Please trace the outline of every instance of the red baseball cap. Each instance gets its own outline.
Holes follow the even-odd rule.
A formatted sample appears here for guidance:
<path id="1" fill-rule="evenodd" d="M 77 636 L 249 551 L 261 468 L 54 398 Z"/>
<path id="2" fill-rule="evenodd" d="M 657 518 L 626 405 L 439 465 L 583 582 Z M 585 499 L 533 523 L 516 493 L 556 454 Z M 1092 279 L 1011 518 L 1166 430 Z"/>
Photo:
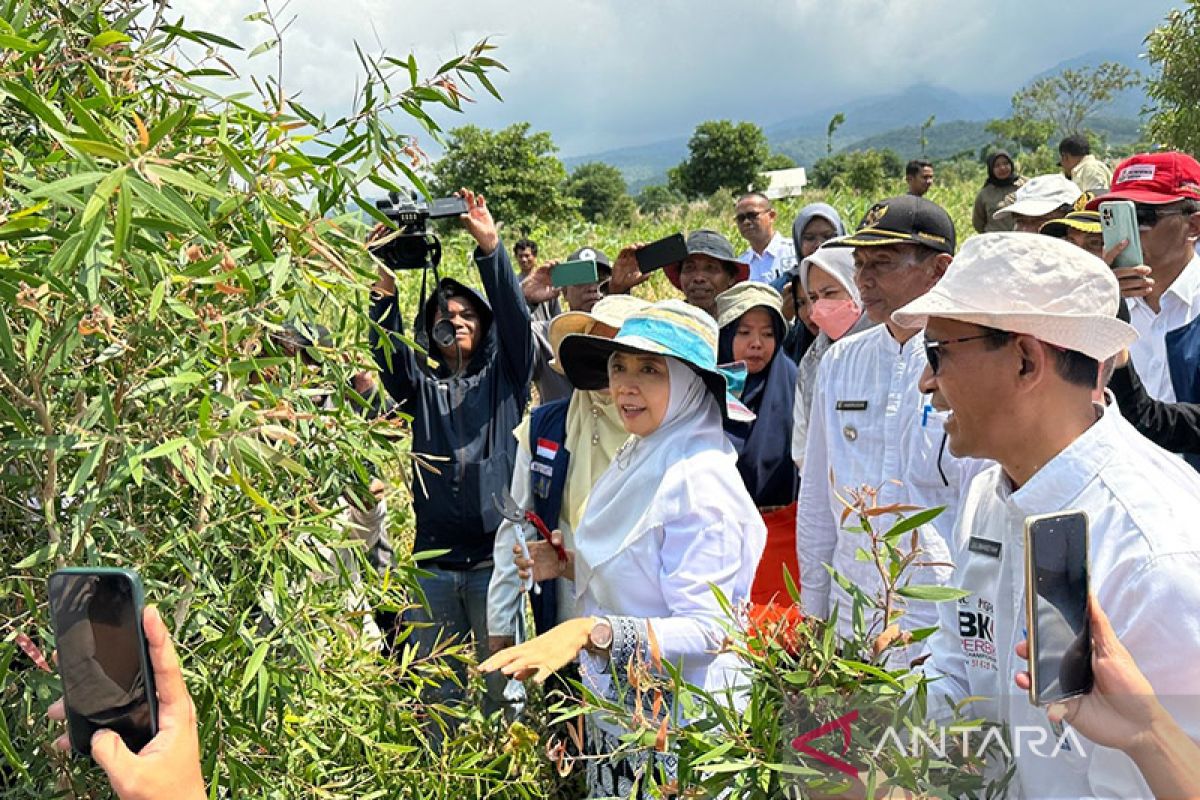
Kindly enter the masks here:
<path id="1" fill-rule="evenodd" d="M 1192 156 L 1176 151 L 1137 154 L 1121 162 L 1116 168 L 1111 188 L 1108 193 L 1094 198 L 1086 207 L 1090 210 L 1095 210 L 1102 201 L 1125 200 L 1147 204 L 1163 204 L 1185 199 L 1200 200 L 1200 164 Z"/>

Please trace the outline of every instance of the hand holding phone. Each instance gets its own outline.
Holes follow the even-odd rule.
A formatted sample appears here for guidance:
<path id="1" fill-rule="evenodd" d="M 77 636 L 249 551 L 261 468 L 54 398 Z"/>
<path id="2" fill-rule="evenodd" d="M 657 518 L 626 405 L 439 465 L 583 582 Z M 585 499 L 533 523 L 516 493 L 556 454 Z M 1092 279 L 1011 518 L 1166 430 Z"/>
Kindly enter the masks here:
<path id="1" fill-rule="evenodd" d="M 683 261 L 687 256 L 686 240 L 681 233 L 676 233 L 658 240 L 639 248 L 636 252 L 637 263 L 641 272 L 645 274 L 661 269 L 667 265 Z"/>
<path id="2" fill-rule="evenodd" d="M 103 728 L 118 732 L 129 749 L 137 753 L 158 731 L 155 687 L 142 622 L 144 594 L 140 578 L 129 570 L 102 568 L 67 568 L 51 574 L 48 584 L 51 615 L 57 643 L 58 667 L 62 679 L 70 740 L 75 751 L 90 756 L 92 735 Z"/>
<path id="3" fill-rule="evenodd" d="M 1089 692 L 1093 686 L 1091 635 L 1088 610 L 1089 576 L 1088 517 L 1082 510 L 1027 517 L 1025 524 L 1026 625 L 1028 634 L 1029 673 L 1030 677 L 1029 695 L 1031 703 L 1041 706 Z"/>
<path id="4" fill-rule="evenodd" d="M 187 689 L 170 635 L 157 609 L 150 606 L 141 615 L 141 626 L 147 643 L 157 697 L 158 731 L 146 746 L 136 754 L 130 751 L 122 737 L 110 730 L 97 731 L 90 742 L 93 759 L 103 768 L 113 789 L 121 800 L 158 800 L 164 796 L 183 800 L 204 800 L 207 796 L 201 769 L 195 707 Z M 63 698 L 49 707 L 48 716 L 53 720 L 68 720 L 68 712 Z M 68 734 L 64 734 L 53 745 L 62 751 L 73 748 Z"/>

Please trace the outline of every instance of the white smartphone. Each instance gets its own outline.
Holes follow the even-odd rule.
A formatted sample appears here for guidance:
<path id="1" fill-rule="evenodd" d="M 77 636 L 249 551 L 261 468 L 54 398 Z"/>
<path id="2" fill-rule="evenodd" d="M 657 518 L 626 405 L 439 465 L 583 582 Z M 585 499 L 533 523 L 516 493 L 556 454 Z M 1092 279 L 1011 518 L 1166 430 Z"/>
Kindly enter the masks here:
<path id="1" fill-rule="evenodd" d="M 1130 201 L 1106 201 L 1099 204 L 1104 249 L 1107 251 L 1123 241 L 1128 240 L 1129 244 L 1124 251 L 1119 254 L 1112 265 L 1116 269 L 1144 264 L 1144 257 L 1141 246 L 1135 204 Z"/>

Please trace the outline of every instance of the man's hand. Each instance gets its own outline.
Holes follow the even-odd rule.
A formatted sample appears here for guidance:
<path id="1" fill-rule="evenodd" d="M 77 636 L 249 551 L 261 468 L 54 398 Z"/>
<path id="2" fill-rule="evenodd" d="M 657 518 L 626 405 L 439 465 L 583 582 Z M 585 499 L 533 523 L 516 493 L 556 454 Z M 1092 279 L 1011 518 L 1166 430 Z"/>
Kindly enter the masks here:
<path id="1" fill-rule="evenodd" d="M 118 733 L 110 730 L 99 730 L 92 737 L 91 748 L 93 758 L 105 771 L 113 789 L 121 800 L 158 800 L 168 797 L 184 800 L 204 800 L 207 796 L 201 772 L 195 707 L 184 682 L 178 658 L 166 627 L 157 609 L 152 606 L 145 609 L 143 620 L 157 690 L 159 732 L 138 754 L 131 753 Z M 53 720 L 65 720 L 64 702 L 60 699 L 49 708 L 48 715 Z M 65 734 L 54 743 L 56 748 L 66 750 L 71 747 Z"/>
<path id="2" fill-rule="evenodd" d="M 636 260 L 636 251 L 644 247 L 644 243 L 638 243 L 622 248 L 612 266 L 612 273 L 609 283 L 607 294 L 627 294 L 633 288 L 651 279 L 653 273 L 642 274 Z"/>
<path id="3" fill-rule="evenodd" d="M 1151 276 L 1151 267 L 1144 265 L 1116 268 L 1112 266 L 1116 259 L 1129 245 L 1129 240 L 1125 240 L 1104 251 L 1102 258 L 1113 270 L 1114 277 L 1118 280 L 1122 297 L 1145 297 L 1153 292 L 1154 282 Z"/>
<path id="4" fill-rule="evenodd" d="M 551 301 L 561 296 L 561 290 L 552 285 L 551 269 L 560 262 L 554 261 L 538 267 L 533 270 L 521 282 L 523 294 L 528 304 L 533 305 Z"/>
<path id="5" fill-rule="evenodd" d="M 496 225 L 486 205 L 485 198 L 481 195 L 477 195 L 468 189 L 464 188 L 454 195 L 466 200 L 467 212 L 460 217 L 466 229 L 476 241 L 480 250 L 485 256 L 489 256 L 495 252 L 499 243 L 499 238 Z"/>

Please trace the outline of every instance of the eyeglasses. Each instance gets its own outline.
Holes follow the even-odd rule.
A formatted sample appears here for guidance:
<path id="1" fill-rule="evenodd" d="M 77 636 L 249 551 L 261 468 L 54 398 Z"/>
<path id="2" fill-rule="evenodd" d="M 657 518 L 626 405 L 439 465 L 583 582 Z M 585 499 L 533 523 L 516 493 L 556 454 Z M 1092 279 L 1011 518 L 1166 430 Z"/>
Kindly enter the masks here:
<path id="1" fill-rule="evenodd" d="M 770 213 L 769 211 L 749 211 L 735 214 L 734 220 L 739 224 L 743 222 L 756 220 L 759 216 Z"/>
<path id="2" fill-rule="evenodd" d="M 927 360 L 933 375 L 938 375 L 940 368 L 941 349 L 951 345 L 978 340 L 989 339 L 1007 338 L 1013 335 L 1005 331 L 991 331 L 987 333 L 968 337 L 937 341 L 925 341 L 924 348 Z"/>
<path id="3" fill-rule="evenodd" d="M 1135 212 L 1137 221 L 1139 228 L 1144 228 L 1149 229 L 1155 227 L 1161 220 L 1164 216 L 1183 215 L 1190 215 L 1195 212 L 1191 209 L 1186 208 L 1164 209 L 1139 204 L 1135 206 Z"/>

